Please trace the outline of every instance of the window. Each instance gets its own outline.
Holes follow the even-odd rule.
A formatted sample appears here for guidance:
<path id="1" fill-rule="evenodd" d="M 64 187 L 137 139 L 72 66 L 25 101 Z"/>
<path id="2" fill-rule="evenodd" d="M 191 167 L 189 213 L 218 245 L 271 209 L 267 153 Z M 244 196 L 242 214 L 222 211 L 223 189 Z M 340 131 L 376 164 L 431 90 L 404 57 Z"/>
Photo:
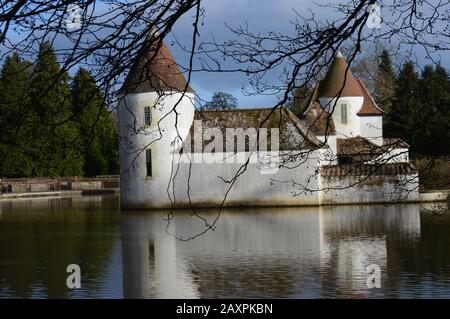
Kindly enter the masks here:
<path id="1" fill-rule="evenodd" d="M 347 104 L 341 104 L 341 123 L 343 124 L 347 124 Z"/>
<path id="2" fill-rule="evenodd" d="M 144 125 L 150 125 L 151 123 L 151 112 L 150 107 L 144 107 Z"/>
<path id="3" fill-rule="evenodd" d="M 341 155 L 339 156 L 338 157 L 338 165 L 352 164 L 353 162 L 353 158 L 350 156 Z"/>
<path id="4" fill-rule="evenodd" d="M 152 177 L 152 158 L 151 149 L 147 149 L 146 152 L 146 176 Z"/>

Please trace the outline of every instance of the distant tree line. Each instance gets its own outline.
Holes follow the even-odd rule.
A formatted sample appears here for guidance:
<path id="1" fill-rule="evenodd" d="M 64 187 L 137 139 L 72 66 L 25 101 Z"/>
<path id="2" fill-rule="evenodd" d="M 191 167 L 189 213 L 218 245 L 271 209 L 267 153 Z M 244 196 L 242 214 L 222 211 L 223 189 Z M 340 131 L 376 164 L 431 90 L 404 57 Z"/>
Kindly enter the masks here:
<path id="1" fill-rule="evenodd" d="M 118 173 L 118 141 L 115 124 L 110 112 L 105 105 L 103 97 L 92 75 L 86 69 L 80 68 L 73 78 L 61 70 L 54 51 L 48 42 L 41 44 L 35 63 L 22 59 L 16 52 L 5 59 L 0 75 L 0 177 L 20 177 L 93 175 L 114 174 Z"/>

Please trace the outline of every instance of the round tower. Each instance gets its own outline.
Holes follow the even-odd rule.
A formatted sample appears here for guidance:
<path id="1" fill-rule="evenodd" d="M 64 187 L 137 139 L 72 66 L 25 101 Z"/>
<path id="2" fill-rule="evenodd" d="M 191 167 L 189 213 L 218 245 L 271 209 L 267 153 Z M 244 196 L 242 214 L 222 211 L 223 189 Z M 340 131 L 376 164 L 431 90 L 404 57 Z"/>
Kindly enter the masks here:
<path id="1" fill-rule="evenodd" d="M 382 145 L 382 111 L 376 104 L 362 81 L 354 77 L 341 52 L 338 51 L 324 79 L 320 81 L 317 96 L 322 106 L 327 112 L 331 113 L 335 127 L 337 138 L 348 138 L 358 136 L 363 137 L 378 145 Z"/>
<path id="2" fill-rule="evenodd" d="M 163 41 L 155 37 L 147 39 L 138 54 L 137 58 L 119 91 L 118 119 L 119 125 L 119 146 L 121 207 L 125 209 L 142 208 L 157 206 L 169 202 L 167 188 L 170 178 L 172 166 L 172 154 L 175 137 L 180 136 L 183 140 L 187 135 L 192 124 L 195 110 L 194 103 L 194 93 L 188 85 L 172 55 Z"/>

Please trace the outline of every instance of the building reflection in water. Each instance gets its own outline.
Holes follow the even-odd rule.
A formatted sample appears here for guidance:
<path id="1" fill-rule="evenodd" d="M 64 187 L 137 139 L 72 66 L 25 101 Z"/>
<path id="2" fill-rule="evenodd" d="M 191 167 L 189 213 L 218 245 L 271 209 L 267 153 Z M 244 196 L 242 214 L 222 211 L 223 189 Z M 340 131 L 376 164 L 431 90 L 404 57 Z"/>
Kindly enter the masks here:
<path id="1" fill-rule="evenodd" d="M 238 210 L 225 210 L 222 214 L 215 230 L 189 241 L 181 241 L 174 238 L 173 233 L 182 238 L 188 238 L 204 230 L 204 221 L 188 212 L 178 211 L 167 228 L 167 212 L 125 213 L 122 219 L 122 245 L 124 298 L 167 298 L 286 297 L 369 297 L 384 293 L 388 278 L 386 274 L 391 244 L 400 241 L 414 241 L 420 237 L 420 214 L 418 205 L 397 205 L 393 206 L 346 206 L 299 208 L 265 208 Z M 371 264 L 378 264 L 382 271 L 382 288 L 373 290 L 366 287 L 367 274 L 366 267 Z M 202 211 L 201 216 L 211 222 L 216 216 L 214 211 Z"/>
<path id="2" fill-rule="evenodd" d="M 177 240 L 166 232 L 166 212 L 119 212 L 118 197 L 79 197 L 46 199 L 0 200 L 0 298 L 15 297 L 31 298 L 124 297 L 148 298 L 153 297 L 215 297 L 219 298 L 280 297 L 303 298 L 326 297 L 397 297 L 420 298 L 450 296 L 450 214 L 431 214 L 432 206 L 419 213 L 420 205 L 370 206 L 337 206 L 333 207 L 236 209 L 223 211 L 215 230 L 187 242 Z M 167 230 L 184 239 L 204 230 L 204 221 L 179 210 Z M 82 269 L 82 289 L 74 291 L 66 287 L 66 266 L 73 263 L 79 264 Z M 381 267 L 381 289 L 368 289 L 366 268 L 371 263 Z M 200 214 L 209 221 L 216 217 L 215 211 L 204 211 Z"/>

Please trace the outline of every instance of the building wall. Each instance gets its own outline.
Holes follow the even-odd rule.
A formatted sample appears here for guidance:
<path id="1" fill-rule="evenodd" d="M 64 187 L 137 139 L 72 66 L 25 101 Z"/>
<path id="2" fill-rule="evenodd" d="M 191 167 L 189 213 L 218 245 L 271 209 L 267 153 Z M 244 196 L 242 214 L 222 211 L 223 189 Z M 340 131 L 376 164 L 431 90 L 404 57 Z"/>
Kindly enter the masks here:
<path id="1" fill-rule="evenodd" d="M 415 202 L 419 200 L 418 184 L 419 182 L 418 174 L 413 175 L 373 176 L 350 176 L 320 177 L 319 184 L 322 190 L 319 195 L 319 200 L 321 205 L 336 204 L 382 203 L 397 202 Z"/>
<path id="2" fill-rule="evenodd" d="M 193 154 L 185 155 L 181 159 L 173 161 L 173 172 L 175 177 L 168 188 L 170 176 L 165 179 L 147 179 L 137 178 L 129 186 L 133 195 L 126 197 L 126 201 L 122 201 L 122 208 L 170 208 L 173 201 L 175 207 L 190 207 L 191 204 L 198 207 L 212 207 L 220 205 L 226 196 L 225 206 L 266 206 L 289 205 L 318 205 L 318 177 L 317 170 L 320 152 L 314 151 L 309 157 L 285 164 L 289 167 L 277 168 L 278 164 L 273 161 L 271 165 L 262 165 L 257 162 L 256 155 L 252 156 L 245 172 L 237 178 L 234 184 L 228 183 L 239 171 L 244 164 L 237 162 L 237 158 L 242 158 L 242 153 L 227 154 L 227 161 L 234 161 L 234 163 L 219 162 L 211 163 L 190 163 L 187 157 Z M 231 190 L 226 194 L 231 185 Z M 306 186 L 306 189 L 300 185 Z"/>
<path id="3" fill-rule="evenodd" d="M 304 158 L 297 157 L 294 161 L 283 162 L 287 167 L 278 168 L 277 162 L 261 166 L 254 157 L 247 166 L 245 172 L 232 183 L 231 179 L 242 170 L 247 154 L 242 152 L 227 155 L 228 160 L 224 162 L 214 160 L 207 162 L 187 160 L 193 154 L 185 154 L 184 157 L 173 160 L 173 151 L 178 145 L 173 143 L 178 133 L 183 140 L 188 133 L 194 118 L 193 94 L 188 93 L 181 99 L 182 93 L 165 95 L 163 99 L 158 99 L 157 93 L 148 93 L 130 94 L 121 99 L 119 106 L 120 174 L 121 206 L 126 209 L 164 208 L 197 206 L 206 207 L 219 206 L 226 197 L 225 206 L 263 206 L 314 205 L 336 203 L 387 202 L 391 198 L 414 200 L 418 197 L 417 191 L 398 195 L 397 185 L 401 177 L 373 177 L 349 189 L 321 192 L 317 191 L 326 183 L 325 188 L 341 187 L 352 184 L 355 177 L 350 176 L 343 179 L 319 180 L 318 170 L 321 165 L 334 163 L 332 157 L 325 160 L 325 153 L 335 152 L 336 138 L 361 135 L 361 122 L 356 113 L 361 107 L 362 97 L 340 98 L 333 116 L 338 134 L 329 140 L 330 150 L 316 150 Z M 340 125 L 340 103 L 346 103 L 348 108 L 348 120 L 346 125 Z M 146 176 L 146 156 L 145 151 L 148 147 L 152 152 L 152 176 Z M 144 127 L 144 109 L 147 105 L 151 107 L 152 124 Z M 178 118 L 170 112 L 177 102 Z M 408 187 L 416 186 L 409 183 Z"/>
<path id="4" fill-rule="evenodd" d="M 337 98 L 319 98 L 321 104 L 325 109 L 328 112 L 332 113 L 332 117 L 334 122 L 337 138 L 343 138 L 354 137 L 361 134 L 361 124 L 360 117 L 356 115 L 361 108 L 363 101 L 363 97 L 341 97 L 335 102 Z M 343 124 L 341 121 L 341 104 L 347 104 L 347 123 Z"/>
<path id="5" fill-rule="evenodd" d="M 164 195 L 171 172 L 171 156 L 174 146 L 173 142 L 178 134 L 184 139 L 188 133 L 194 116 L 195 109 L 193 105 L 193 93 L 185 93 L 184 98 L 181 93 L 171 94 L 167 92 L 161 99 L 156 92 L 129 94 L 120 100 L 119 107 L 119 129 L 120 149 L 119 153 L 121 202 L 125 207 L 130 203 L 141 203 L 154 198 L 159 198 Z M 146 156 L 145 151 L 148 147 L 152 151 L 152 176 L 146 176 Z M 144 126 L 144 109 L 147 105 L 151 107 L 151 122 L 150 126 Z M 177 116 L 170 110 L 176 105 Z M 145 185 L 153 185 L 152 188 Z"/>
<path id="6" fill-rule="evenodd" d="M 337 98 L 320 98 L 320 102 L 328 112 L 332 112 L 332 116 L 335 126 L 337 138 L 345 138 L 354 137 L 359 135 L 368 139 L 374 143 L 381 146 L 383 141 L 382 122 L 382 116 L 358 116 L 357 114 L 361 108 L 363 103 L 363 97 L 341 97 L 335 102 Z M 341 104 L 347 104 L 347 124 L 342 123 Z"/>
<path id="7" fill-rule="evenodd" d="M 329 161 L 323 161 L 322 165 L 332 165 L 337 164 L 337 142 L 336 135 L 328 135 L 327 137 L 323 136 L 317 136 L 317 137 L 320 141 L 324 142 L 326 137 L 327 146 L 328 144 L 329 148 L 323 153 L 327 154 L 323 156 Z"/>
<path id="8" fill-rule="evenodd" d="M 381 146 L 383 142 L 382 120 L 382 116 L 360 116 L 360 136 L 367 138 L 371 142 L 377 145 Z"/>

